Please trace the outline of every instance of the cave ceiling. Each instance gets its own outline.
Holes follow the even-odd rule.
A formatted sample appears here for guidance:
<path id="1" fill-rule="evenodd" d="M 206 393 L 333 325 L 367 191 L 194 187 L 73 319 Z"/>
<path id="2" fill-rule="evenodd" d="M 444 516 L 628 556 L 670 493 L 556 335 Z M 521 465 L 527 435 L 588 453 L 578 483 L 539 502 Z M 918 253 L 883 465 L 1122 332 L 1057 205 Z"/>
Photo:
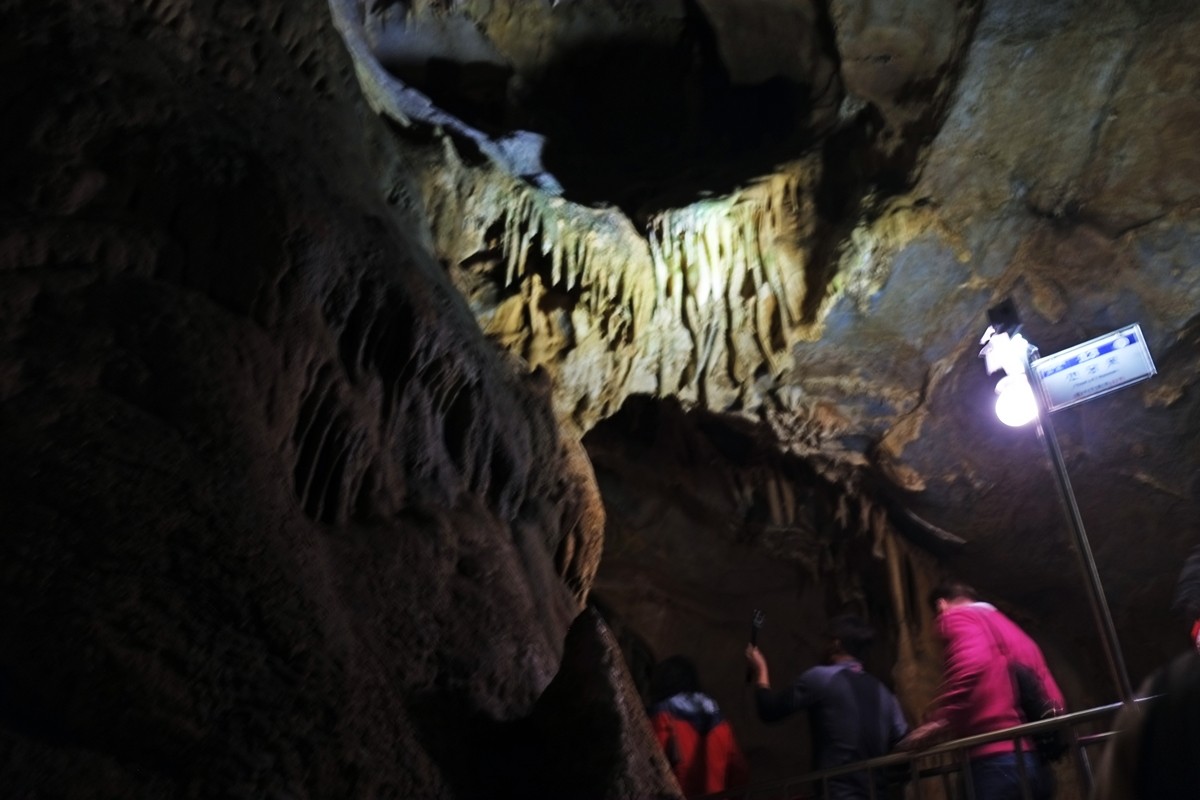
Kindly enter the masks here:
<path id="1" fill-rule="evenodd" d="M 827 614 L 852 607 L 884 627 L 880 664 L 915 720 L 937 684 L 938 654 L 920 592 L 941 571 L 958 572 L 1034 624 L 1074 705 L 1112 699 L 1048 461 L 1033 429 L 1007 429 L 992 417 L 993 384 L 978 356 L 988 308 L 1011 297 L 1030 340 L 1047 354 L 1137 322 L 1159 369 L 1154 378 L 1054 415 L 1059 439 L 1134 679 L 1180 648 L 1184 627 L 1168 613 L 1179 564 L 1200 535 L 1200 6 L 1189 0 L 575 0 L 0 0 L 0 712 L 0 782 L 15 796 L 295 797 L 676 796 L 630 677 L 669 649 L 695 648 L 765 776 L 795 774 L 795 737 L 769 734 L 742 706 L 746 609 L 767 608 L 773 663 L 811 665 Z"/>
<path id="2" fill-rule="evenodd" d="M 869 493 L 925 545 L 944 545 L 967 574 L 1019 601 L 1040 601 L 1086 617 L 1086 602 L 1045 454 L 1032 429 L 1004 429 L 989 412 L 994 385 L 977 356 L 988 307 L 1011 296 L 1030 338 L 1045 355 L 1133 322 L 1141 323 L 1160 372 L 1148 382 L 1055 414 L 1058 434 L 1119 624 L 1164 611 L 1176 561 L 1197 536 L 1200 494 L 1198 306 L 1200 62 L 1193 45 L 1200 18 L 1192 3 L 931 0 L 916 3 L 780 0 L 657 2 L 399 2 L 368 4 L 331 0 L 331 10 L 353 53 L 366 96 L 404 130 L 433 132 L 440 145 L 412 164 L 435 250 L 489 337 L 552 377 L 558 417 L 587 432 L 636 395 L 677 399 L 684 407 L 752 422 L 763 441 Z"/>

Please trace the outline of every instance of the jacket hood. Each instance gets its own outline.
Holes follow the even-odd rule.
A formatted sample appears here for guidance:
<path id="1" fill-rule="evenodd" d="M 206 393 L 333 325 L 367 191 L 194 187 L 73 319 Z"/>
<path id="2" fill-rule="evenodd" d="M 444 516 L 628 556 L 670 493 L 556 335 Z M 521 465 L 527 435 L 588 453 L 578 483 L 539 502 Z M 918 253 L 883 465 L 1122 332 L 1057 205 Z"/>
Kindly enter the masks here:
<path id="1" fill-rule="evenodd" d="M 702 735 L 707 733 L 721 722 L 723 718 L 717 704 L 711 697 L 699 692 L 677 694 L 653 706 L 652 713 L 664 711 L 689 723 Z"/>

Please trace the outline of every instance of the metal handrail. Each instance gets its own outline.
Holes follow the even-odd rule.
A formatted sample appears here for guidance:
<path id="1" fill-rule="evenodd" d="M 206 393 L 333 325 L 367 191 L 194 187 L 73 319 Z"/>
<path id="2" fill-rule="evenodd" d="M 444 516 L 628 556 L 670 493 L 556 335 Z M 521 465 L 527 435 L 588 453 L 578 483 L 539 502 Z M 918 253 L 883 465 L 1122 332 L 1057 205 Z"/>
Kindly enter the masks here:
<path id="1" fill-rule="evenodd" d="M 950 774 L 962 770 L 962 763 L 917 769 L 917 762 L 942 755 L 965 755 L 974 748 L 998 741 L 1014 741 L 1053 730 L 1070 730 L 1080 725 L 1114 716 L 1125 704 L 1118 702 L 1020 725 L 997 731 L 974 735 L 941 743 L 921 750 L 901 751 L 836 767 L 813 771 L 799 776 L 725 791 L 705 796 L 704 800 L 746 800 L 761 795 L 769 795 L 778 791 L 826 784 L 829 779 L 866 771 L 870 776 L 874 771 L 905 764 L 909 765 L 909 779 L 915 781 L 925 777 Z M 1086 773 L 1080 776 L 1090 788 L 1091 779 L 1090 768 L 1081 752 L 1085 747 L 1105 741 L 1115 732 L 1109 730 L 1079 737 L 1072 732 L 1071 747 L 1075 751 L 1077 769 Z M 1135 704 L 1140 707 L 1153 697 L 1134 698 Z M 872 797 L 876 795 L 874 784 L 869 782 Z"/>

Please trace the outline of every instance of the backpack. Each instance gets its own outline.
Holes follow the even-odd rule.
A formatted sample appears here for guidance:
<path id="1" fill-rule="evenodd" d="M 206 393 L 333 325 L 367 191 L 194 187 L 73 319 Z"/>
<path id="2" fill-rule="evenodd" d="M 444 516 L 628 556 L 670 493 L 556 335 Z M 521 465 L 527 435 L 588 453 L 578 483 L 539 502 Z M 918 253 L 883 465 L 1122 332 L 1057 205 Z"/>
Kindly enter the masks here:
<path id="1" fill-rule="evenodd" d="M 1050 699 L 1039 675 L 1033 668 L 1012 660 L 1007 648 L 996 632 L 990 620 L 984 620 L 994 642 L 1007 663 L 1013 684 L 1017 711 L 1024 722 L 1034 722 L 1058 716 L 1059 711 Z M 1051 729 L 1029 735 L 1041 759 L 1047 762 L 1056 762 L 1066 754 L 1069 745 L 1062 729 Z"/>
<path id="2" fill-rule="evenodd" d="M 1024 664 L 1008 661 L 1014 684 L 1018 710 L 1025 722 L 1033 722 L 1058 716 L 1059 711 L 1050 700 L 1039 676 L 1034 670 Z M 1031 735 L 1038 753 L 1047 762 L 1059 761 L 1068 751 L 1068 744 L 1062 728 L 1037 732 Z"/>

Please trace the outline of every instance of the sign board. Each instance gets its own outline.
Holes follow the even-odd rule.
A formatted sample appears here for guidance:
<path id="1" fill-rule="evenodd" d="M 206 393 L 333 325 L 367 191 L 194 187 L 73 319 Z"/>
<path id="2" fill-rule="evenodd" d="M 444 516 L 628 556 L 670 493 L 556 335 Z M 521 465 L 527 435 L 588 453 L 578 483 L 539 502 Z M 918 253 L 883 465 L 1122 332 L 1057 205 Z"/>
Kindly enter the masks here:
<path id="1" fill-rule="evenodd" d="M 1148 378 L 1155 374 L 1156 370 L 1139 325 L 1133 324 L 1054 354 L 1035 360 L 1032 365 L 1042 386 L 1048 410 L 1052 412 L 1096 397 Z"/>

